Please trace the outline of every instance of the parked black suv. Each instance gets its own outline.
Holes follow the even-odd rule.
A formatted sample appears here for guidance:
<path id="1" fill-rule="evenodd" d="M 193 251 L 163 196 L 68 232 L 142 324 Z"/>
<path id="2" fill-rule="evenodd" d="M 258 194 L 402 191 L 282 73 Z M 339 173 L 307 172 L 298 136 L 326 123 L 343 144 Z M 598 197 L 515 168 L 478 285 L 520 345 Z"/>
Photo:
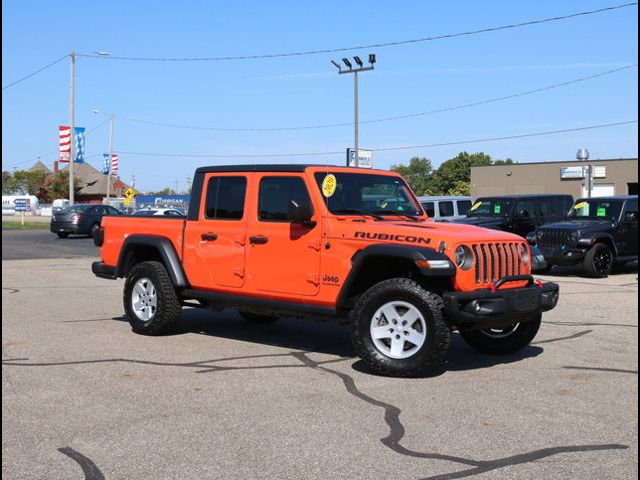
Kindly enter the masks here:
<path id="1" fill-rule="evenodd" d="M 547 269 L 551 269 L 553 265 L 574 265 L 582 263 L 588 276 L 599 278 L 607 277 L 615 264 L 623 264 L 629 261 L 638 259 L 638 196 L 627 196 L 583 198 L 576 201 L 569 213 L 566 221 L 546 225 L 538 229 L 535 235 L 528 235 L 529 243 L 535 242 L 547 262 Z"/>
<path id="2" fill-rule="evenodd" d="M 564 220 L 573 202 L 573 197 L 569 195 L 561 195 L 545 194 L 543 195 L 516 195 L 489 197 L 481 197 L 476 200 L 467 214 L 467 218 L 455 221 L 455 223 L 462 223 L 506 231 L 525 237 L 540 226 L 549 223 Z"/>
<path id="3" fill-rule="evenodd" d="M 88 234 L 90 237 L 99 227 L 103 216 L 110 215 L 122 215 L 122 213 L 114 207 L 105 205 L 82 204 L 78 204 L 66 208 L 59 212 L 54 213 L 51 219 L 50 228 L 51 232 L 55 233 L 61 238 L 66 238 L 71 234 Z"/>

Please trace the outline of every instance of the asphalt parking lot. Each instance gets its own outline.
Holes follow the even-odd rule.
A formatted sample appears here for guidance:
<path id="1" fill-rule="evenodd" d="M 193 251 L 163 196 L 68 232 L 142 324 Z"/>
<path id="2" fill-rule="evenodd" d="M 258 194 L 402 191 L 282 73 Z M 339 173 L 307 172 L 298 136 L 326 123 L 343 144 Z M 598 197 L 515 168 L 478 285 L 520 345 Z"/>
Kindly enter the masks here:
<path id="1" fill-rule="evenodd" d="M 253 478 L 358 479 L 551 478 L 638 478 L 638 282 L 637 265 L 601 281 L 581 277 L 576 269 L 563 269 L 545 277 L 561 284 L 560 306 L 548 313 L 533 345 L 516 355 L 504 357 L 477 354 L 455 334 L 445 373 L 431 378 L 399 379 L 374 376 L 353 354 L 346 326 L 285 319 L 265 328 L 244 323 L 236 313 L 184 309 L 182 321 L 164 337 L 135 336 L 122 316 L 122 282 L 94 278 L 89 267 L 97 252 L 89 239 L 60 240 L 48 232 L 20 232 L 22 236 L 3 230 L 2 293 L 2 477 L 13 479 L 242 479 Z"/>

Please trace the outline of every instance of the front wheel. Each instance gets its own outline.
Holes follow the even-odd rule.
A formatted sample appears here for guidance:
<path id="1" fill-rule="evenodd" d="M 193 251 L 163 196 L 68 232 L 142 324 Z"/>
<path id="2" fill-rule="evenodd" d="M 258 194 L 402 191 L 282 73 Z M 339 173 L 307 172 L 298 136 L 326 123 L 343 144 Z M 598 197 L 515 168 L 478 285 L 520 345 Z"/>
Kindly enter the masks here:
<path id="1" fill-rule="evenodd" d="M 58 232 L 57 235 L 59 238 L 64 239 L 68 237 L 69 235 L 69 233 L 65 232 Z"/>
<path id="2" fill-rule="evenodd" d="M 124 288 L 123 301 L 126 314 L 134 332 L 146 335 L 160 335 L 173 323 L 179 319 L 181 314 L 181 306 L 170 278 L 163 264 L 156 261 L 145 261 L 134 266 L 127 277 Z"/>
<path id="3" fill-rule="evenodd" d="M 425 290 L 414 281 L 404 278 L 396 278 L 383 281 L 373 286 L 363 294 L 350 314 L 352 325 L 352 339 L 355 350 L 367 365 L 375 371 L 384 375 L 406 377 L 414 377 L 437 372 L 442 368 L 444 356 L 448 348 L 450 340 L 450 332 L 444 321 L 442 311 L 443 307 L 442 298 Z"/>
<path id="4" fill-rule="evenodd" d="M 596 278 L 606 278 L 613 268 L 614 258 L 611 249 L 606 245 L 601 243 L 597 243 L 589 250 L 585 256 L 584 263 L 585 272 L 591 277 Z"/>
<path id="5" fill-rule="evenodd" d="M 502 328 L 467 331 L 461 328 L 459 332 L 465 341 L 480 352 L 492 354 L 511 354 L 519 351 L 528 346 L 536 335 L 541 325 L 541 314 L 537 314 L 536 319 L 522 323 L 518 323 Z"/>

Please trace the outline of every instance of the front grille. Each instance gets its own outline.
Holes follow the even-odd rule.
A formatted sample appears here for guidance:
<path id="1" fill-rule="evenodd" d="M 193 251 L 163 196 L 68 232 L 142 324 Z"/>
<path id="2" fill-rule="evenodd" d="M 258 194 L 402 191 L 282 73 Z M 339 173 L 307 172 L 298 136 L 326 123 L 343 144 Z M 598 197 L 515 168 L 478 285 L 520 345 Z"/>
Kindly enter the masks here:
<path id="1" fill-rule="evenodd" d="M 549 247 L 558 247 L 564 245 L 569 245 L 571 242 L 571 238 L 572 230 L 545 230 L 539 230 L 536 242 L 538 246 L 542 248 Z"/>
<path id="2" fill-rule="evenodd" d="M 523 269 L 523 263 L 519 251 L 519 243 L 503 242 L 505 243 L 492 243 L 472 244 L 471 249 L 474 255 L 475 279 L 475 284 L 485 284 L 492 283 L 505 276 L 510 275 L 518 275 L 522 273 Z"/>

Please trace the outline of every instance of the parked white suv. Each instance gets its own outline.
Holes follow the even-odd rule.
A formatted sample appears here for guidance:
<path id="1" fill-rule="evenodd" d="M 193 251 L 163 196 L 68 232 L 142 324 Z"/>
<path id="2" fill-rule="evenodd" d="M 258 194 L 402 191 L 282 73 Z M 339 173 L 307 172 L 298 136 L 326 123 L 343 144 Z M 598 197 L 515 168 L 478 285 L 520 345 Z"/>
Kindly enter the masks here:
<path id="1" fill-rule="evenodd" d="M 465 218 L 472 204 L 472 198 L 465 196 L 419 196 L 418 199 L 428 216 L 435 221 L 447 222 L 454 221 Z"/>

